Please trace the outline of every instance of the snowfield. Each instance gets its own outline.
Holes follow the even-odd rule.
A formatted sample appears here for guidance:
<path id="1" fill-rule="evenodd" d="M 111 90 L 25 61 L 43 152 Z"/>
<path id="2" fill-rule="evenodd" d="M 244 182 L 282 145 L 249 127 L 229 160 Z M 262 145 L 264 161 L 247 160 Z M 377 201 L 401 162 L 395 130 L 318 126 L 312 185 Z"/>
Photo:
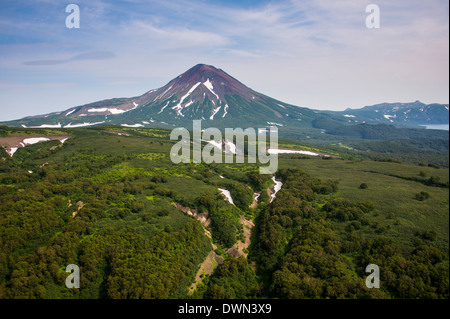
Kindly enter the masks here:
<path id="1" fill-rule="evenodd" d="M 8 152 L 11 157 L 12 157 L 15 152 L 16 152 L 18 148 L 17 147 L 13 147 L 9 149 L 11 150 Z"/>
<path id="2" fill-rule="evenodd" d="M 36 144 L 41 142 L 45 142 L 53 140 L 57 140 L 63 143 L 71 136 L 55 136 L 53 137 L 7 137 L 4 142 L 6 145 L 6 150 L 8 154 L 12 157 L 17 150 L 22 147 L 27 147 L 25 146 Z M 3 142 L 2 145 L 4 145 Z"/>
<path id="3" fill-rule="evenodd" d="M 64 116 L 67 116 L 71 114 L 76 111 L 76 108 L 72 110 L 65 114 L 67 115 Z"/>
<path id="4" fill-rule="evenodd" d="M 124 110 L 115 108 L 92 108 L 87 110 L 87 112 L 91 113 L 95 113 L 108 112 L 108 111 L 112 114 L 121 114 L 132 110 L 136 108 L 138 105 L 137 103 L 133 102 L 134 106 L 135 107 L 128 110 Z"/>
<path id="5" fill-rule="evenodd" d="M 197 83 L 191 87 L 191 89 L 184 95 L 176 106 L 175 106 L 171 108 L 177 111 L 177 115 L 180 115 L 184 117 L 184 116 L 181 112 L 181 111 L 184 107 L 182 105 L 183 101 L 201 84 L 203 83 L 201 82 L 199 82 Z"/>
<path id="6" fill-rule="evenodd" d="M 39 137 L 37 138 L 27 138 L 23 140 L 23 143 L 26 145 L 30 145 L 35 144 L 41 142 L 47 141 L 51 140 L 49 138 Z"/>
<path id="7" fill-rule="evenodd" d="M 221 142 L 217 142 L 213 140 L 207 140 L 209 141 L 205 141 L 211 144 L 215 147 L 221 150 L 222 150 L 222 144 Z"/>
<path id="8" fill-rule="evenodd" d="M 58 124 L 43 124 L 39 126 L 33 126 L 29 128 L 62 128 L 62 126 L 59 122 Z M 21 125 L 25 128 L 27 128 L 27 126 L 23 125 Z"/>
<path id="9" fill-rule="evenodd" d="M 153 101 L 155 101 L 163 97 L 166 93 L 172 89 L 172 86 L 170 86 L 167 90 L 160 95 L 156 97 Z"/>
<path id="10" fill-rule="evenodd" d="M 68 128 L 83 127 L 96 125 L 101 124 L 106 122 L 104 121 L 100 122 L 91 123 L 87 122 L 76 124 L 69 123 L 68 125 L 64 126 L 64 128 Z"/>
<path id="11" fill-rule="evenodd" d="M 274 125 L 282 127 L 285 125 L 273 122 L 265 122 L 269 125 Z"/>
<path id="12" fill-rule="evenodd" d="M 220 106 L 215 109 L 213 111 L 212 115 L 210 116 L 210 120 L 213 120 L 214 118 L 214 117 L 221 108 L 221 106 Z"/>
<path id="13" fill-rule="evenodd" d="M 236 154 L 236 146 L 232 141 L 228 141 L 228 139 L 225 143 L 228 147 L 229 151 L 233 154 Z"/>
<path id="14" fill-rule="evenodd" d="M 144 125 L 142 124 L 131 124 L 133 125 L 127 124 L 121 124 L 121 126 L 126 127 L 135 128 L 140 127 L 144 127 Z"/>
<path id="15" fill-rule="evenodd" d="M 320 154 L 314 152 L 301 150 L 296 150 L 278 149 L 269 149 L 266 151 L 270 154 L 298 154 L 314 156 L 320 156 Z"/>
<path id="16" fill-rule="evenodd" d="M 224 109 L 224 113 L 222 117 L 223 119 L 225 117 L 227 113 L 229 108 L 228 104 L 226 104 Z"/>
<path id="17" fill-rule="evenodd" d="M 166 105 L 161 108 L 161 109 L 158 113 L 158 114 L 162 113 L 165 108 L 169 105 L 170 101 L 167 101 Z"/>
<path id="18" fill-rule="evenodd" d="M 217 189 L 226 197 L 226 198 L 230 204 L 235 205 L 231 196 L 231 194 L 228 190 L 220 188 Z"/>
<path id="19" fill-rule="evenodd" d="M 272 178 L 272 179 L 275 184 L 274 187 L 274 192 L 271 196 L 270 202 L 268 203 L 272 203 L 273 201 L 276 197 L 277 192 L 281 190 L 282 184 L 282 182 L 281 181 L 277 181 L 274 175 Z"/>
<path id="20" fill-rule="evenodd" d="M 213 89 L 214 89 L 212 84 L 209 79 L 209 77 L 206 82 L 203 83 L 203 85 L 207 88 L 208 88 L 209 91 L 216 96 L 216 97 L 220 102 L 219 96 L 215 93 Z"/>

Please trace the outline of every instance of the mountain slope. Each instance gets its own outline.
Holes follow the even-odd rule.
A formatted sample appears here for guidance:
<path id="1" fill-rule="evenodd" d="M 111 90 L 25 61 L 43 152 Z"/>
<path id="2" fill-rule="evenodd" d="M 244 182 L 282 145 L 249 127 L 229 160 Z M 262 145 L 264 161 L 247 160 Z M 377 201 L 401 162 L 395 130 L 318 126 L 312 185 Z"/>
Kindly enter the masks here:
<path id="1" fill-rule="evenodd" d="M 192 125 L 192 120 L 201 119 L 212 122 L 215 127 L 247 127 L 251 125 L 310 126 L 311 121 L 318 117 L 318 111 L 298 107 L 281 102 L 257 92 L 249 88 L 223 71 L 212 66 L 200 64 L 190 69 L 160 88 L 149 91 L 140 96 L 129 98 L 119 98 L 100 101 L 71 108 L 65 111 L 38 116 L 24 118 L 20 120 L 3 123 L 12 126 L 37 127 L 75 127 L 102 124 L 115 124 L 138 127 L 149 125 L 154 126 L 163 125 Z"/>
<path id="2" fill-rule="evenodd" d="M 419 101 L 416 101 L 412 103 L 384 103 L 371 106 L 367 106 L 360 109 L 349 109 L 339 113 L 350 118 L 356 118 L 370 122 L 380 123 L 405 124 L 413 124 L 417 125 L 432 124 L 449 124 L 449 104 L 425 104 Z"/>
<path id="3" fill-rule="evenodd" d="M 348 109 L 342 112 L 318 111 L 281 102 L 251 89 L 222 70 L 209 65 L 198 64 L 172 80 L 163 87 L 151 90 L 139 96 L 128 98 L 115 98 L 73 107 L 64 111 L 24 118 L 19 120 L 0 123 L 9 126 L 56 128 L 66 128 L 108 124 L 136 127 L 155 127 L 168 128 L 177 126 L 192 127 L 192 120 L 205 120 L 204 127 L 216 127 L 222 129 L 226 127 L 242 128 L 275 125 L 303 135 L 318 134 L 333 130 L 338 127 L 364 123 L 377 124 L 390 124 L 402 126 L 416 126 L 422 124 L 447 124 L 449 120 L 449 105 L 435 104 L 426 105 L 418 101 L 411 103 L 385 103 L 358 109 Z"/>

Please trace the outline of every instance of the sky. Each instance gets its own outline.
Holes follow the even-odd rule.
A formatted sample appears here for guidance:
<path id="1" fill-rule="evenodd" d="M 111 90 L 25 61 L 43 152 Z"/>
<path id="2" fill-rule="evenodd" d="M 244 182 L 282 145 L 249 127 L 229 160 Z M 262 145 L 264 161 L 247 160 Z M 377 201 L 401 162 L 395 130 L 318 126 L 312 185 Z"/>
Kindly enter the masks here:
<path id="1" fill-rule="evenodd" d="M 279 0 L 275 1 L 241 0 L 66 0 L 0 0 L 0 121 L 65 110 L 71 107 L 110 98 L 138 96 L 152 89 L 159 88 L 198 63 L 213 65 L 223 70 L 254 90 L 290 104 L 322 110 L 341 110 L 386 102 L 400 102 L 449 103 L 449 0 Z M 65 10 L 69 4 L 76 4 L 80 10 L 80 28 L 66 28 L 66 18 L 72 13 Z M 379 7 L 380 28 L 367 28 L 366 19 L 371 13 L 365 9 L 371 2 Z"/>

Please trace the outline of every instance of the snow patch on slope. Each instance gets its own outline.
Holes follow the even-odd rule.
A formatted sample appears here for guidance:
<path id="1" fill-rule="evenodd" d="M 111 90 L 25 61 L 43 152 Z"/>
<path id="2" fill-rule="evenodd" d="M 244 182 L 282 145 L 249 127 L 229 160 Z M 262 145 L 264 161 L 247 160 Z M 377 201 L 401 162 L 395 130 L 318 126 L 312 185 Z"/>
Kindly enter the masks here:
<path id="1" fill-rule="evenodd" d="M 218 188 L 218 189 L 226 198 L 230 204 L 235 205 L 233 199 L 232 199 L 230 191 L 226 190 L 227 189 Z"/>
<path id="2" fill-rule="evenodd" d="M 223 118 L 226 116 L 229 108 L 228 104 L 226 104 L 224 109 L 224 113 L 222 117 Z"/>
<path id="3" fill-rule="evenodd" d="M 158 113 L 158 114 L 162 113 L 165 108 L 169 105 L 170 101 L 167 101 L 166 105 L 161 108 L 161 109 Z"/>
<path id="4" fill-rule="evenodd" d="M 70 128 L 83 127 L 96 125 L 101 124 L 106 122 L 104 121 L 100 122 L 91 123 L 87 122 L 75 124 L 69 123 L 69 124 L 64 126 L 64 128 Z"/>
<path id="5" fill-rule="evenodd" d="M 215 119 L 214 118 L 214 117 L 221 108 L 221 106 L 218 107 L 213 110 L 212 116 L 211 114 L 210 119 L 211 120 Z"/>
<path id="6" fill-rule="evenodd" d="M 134 107 L 128 110 L 124 110 L 116 108 L 106 108 L 108 107 L 100 108 L 91 108 L 86 111 L 89 113 L 95 113 L 108 112 L 108 111 L 112 114 L 121 114 L 132 110 L 138 107 L 138 104 L 134 102 L 133 103 Z"/>
<path id="7" fill-rule="evenodd" d="M 219 96 L 214 92 L 214 88 L 212 84 L 209 79 L 209 77 L 206 82 L 203 83 L 203 85 L 207 88 L 208 88 L 209 91 L 216 96 L 216 97 L 220 102 Z"/>
<path id="8" fill-rule="evenodd" d="M 160 95 L 156 97 L 153 101 L 155 101 L 163 97 L 166 93 L 172 89 L 172 86 L 170 86 L 167 90 Z"/>
<path id="9" fill-rule="evenodd" d="M 266 151 L 270 154 L 298 154 L 314 156 L 319 156 L 320 154 L 309 151 L 299 150 L 293 150 L 275 149 L 269 149 Z"/>
<path id="10" fill-rule="evenodd" d="M 15 152 L 16 152 L 18 148 L 16 147 L 11 147 L 9 152 L 8 152 L 11 157 L 12 157 Z"/>
<path id="11" fill-rule="evenodd" d="M 140 127 L 144 127 L 144 125 L 142 124 L 121 124 L 121 126 L 126 127 L 135 128 Z"/>
<path id="12" fill-rule="evenodd" d="M 182 104 L 185 99 L 201 84 L 202 84 L 202 82 L 198 82 L 193 86 L 191 88 L 181 99 L 177 105 L 171 108 L 177 111 L 177 115 L 180 115 L 184 117 L 184 116 L 181 112 L 181 111 L 183 108 Z"/>
<path id="13" fill-rule="evenodd" d="M 68 114 L 67 112 L 65 116 L 67 116 L 71 114 L 76 111 L 76 108 L 74 109 L 71 111 L 69 111 Z"/>
<path id="14" fill-rule="evenodd" d="M 39 126 L 34 126 L 29 128 L 60 128 L 62 127 L 60 123 L 56 124 L 43 124 Z M 27 126 L 22 126 L 25 127 Z"/>
<path id="15" fill-rule="evenodd" d="M 275 184 L 274 187 L 274 192 L 271 196 L 270 202 L 268 203 L 272 203 L 273 201 L 276 197 L 277 192 L 280 191 L 283 183 L 281 181 L 277 181 L 274 175 L 272 178 L 272 179 Z"/>
<path id="16" fill-rule="evenodd" d="M 41 142 L 48 141 L 51 139 L 43 137 L 38 137 L 36 138 L 27 138 L 22 141 L 25 145 L 30 145 L 35 144 Z"/>
<path id="17" fill-rule="evenodd" d="M 283 124 L 272 122 L 266 122 L 267 124 L 271 125 L 282 126 L 280 127 L 285 126 Z"/>
<path id="18" fill-rule="evenodd" d="M 228 146 L 228 150 L 233 154 L 236 154 L 236 145 L 231 141 L 226 140 L 225 145 Z"/>

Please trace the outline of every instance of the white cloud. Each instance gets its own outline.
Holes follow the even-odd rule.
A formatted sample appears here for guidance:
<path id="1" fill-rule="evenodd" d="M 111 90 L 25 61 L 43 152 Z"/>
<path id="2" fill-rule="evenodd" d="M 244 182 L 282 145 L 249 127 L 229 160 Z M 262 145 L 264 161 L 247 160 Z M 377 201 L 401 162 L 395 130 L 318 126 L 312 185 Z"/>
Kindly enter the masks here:
<path id="1" fill-rule="evenodd" d="M 142 40 L 160 41 L 158 47 L 174 47 L 197 46 L 221 46 L 226 45 L 230 42 L 225 37 L 213 32 L 201 31 L 186 27 L 172 26 L 158 27 L 150 23 L 142 21 L 134 21 L 130 27 L 125 27 L 122 34 L 130 36 L 134 39 L 139 38 Z"/>

